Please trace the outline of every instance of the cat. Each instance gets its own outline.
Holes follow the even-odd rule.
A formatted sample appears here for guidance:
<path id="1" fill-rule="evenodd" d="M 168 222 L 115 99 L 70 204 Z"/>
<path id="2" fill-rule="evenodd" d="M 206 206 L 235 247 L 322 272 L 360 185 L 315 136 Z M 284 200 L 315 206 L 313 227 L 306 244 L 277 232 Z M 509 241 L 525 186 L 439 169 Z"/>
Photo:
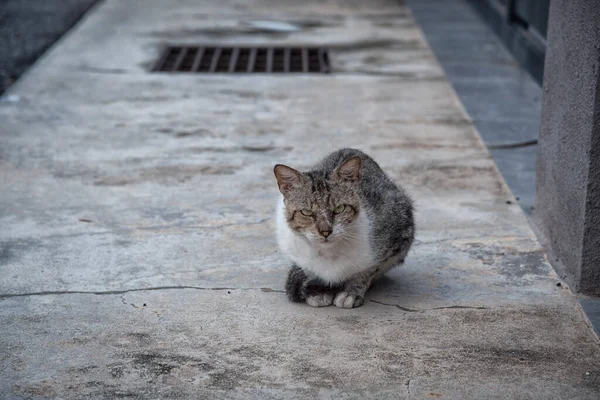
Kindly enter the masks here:
<path id="1" fill-rule="evenodd" d="M 280 249 L 293 263 L 288 275 L 285 290 L 289 299 L 296 302 L 306 301 L 310 306 L 318 307 L 334 305 L 341 308 L 353 308 L 363 305 L 365 294 L 374 280 L 395 266 L 403 263 L 414 239 L 415 229 L 413 215 L 413 202 L 405 190 L 395 184 L 371 157 L 359 150 L 346 148 L 338 150 L 328 155 L 318 164 L 308 172 L 300 172 L 286 165 L 278 164 L 273 169 L 282 197 L 277 207 L 276 234 Z"/>

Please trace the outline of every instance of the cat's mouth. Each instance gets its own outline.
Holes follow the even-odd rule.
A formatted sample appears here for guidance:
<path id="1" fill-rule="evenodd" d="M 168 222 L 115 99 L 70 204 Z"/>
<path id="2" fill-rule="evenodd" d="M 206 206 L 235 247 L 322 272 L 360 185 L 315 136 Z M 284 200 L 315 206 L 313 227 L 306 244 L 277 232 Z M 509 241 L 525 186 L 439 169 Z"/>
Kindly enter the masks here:
<path id="1" fill-rule="evenodd" d="M 323 246 L 330 246 L 334 244 L 334 241 L 330 235 L 328 238 L 323 238 L 319 239 L 318 243 Z"/>

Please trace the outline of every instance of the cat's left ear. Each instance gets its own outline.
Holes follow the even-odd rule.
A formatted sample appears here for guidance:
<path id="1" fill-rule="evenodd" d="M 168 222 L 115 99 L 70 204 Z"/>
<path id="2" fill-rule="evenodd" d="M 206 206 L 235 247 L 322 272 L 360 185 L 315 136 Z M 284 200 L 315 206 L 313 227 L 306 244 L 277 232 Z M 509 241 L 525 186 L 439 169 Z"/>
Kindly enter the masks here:
<path id="1" fill-rule="evenodd" d="M 359 181 L 360 176 L 361 162 L 361 158 L 358 156 L 356 156 L 351 158 L 346 161 L 335 170 L 336 176 L 342 180 L 346 181 L 355 182 Z"/>
<path id="2" fill-rule="evenodd" d="M 300 186 L 303 180 L 302 174 L 296 170 L 290 167 L 281 164 L 277 164 L 274 168 L 274 173 L 277 180 L 280 192 L 285 195 L 294 187 Z"/>

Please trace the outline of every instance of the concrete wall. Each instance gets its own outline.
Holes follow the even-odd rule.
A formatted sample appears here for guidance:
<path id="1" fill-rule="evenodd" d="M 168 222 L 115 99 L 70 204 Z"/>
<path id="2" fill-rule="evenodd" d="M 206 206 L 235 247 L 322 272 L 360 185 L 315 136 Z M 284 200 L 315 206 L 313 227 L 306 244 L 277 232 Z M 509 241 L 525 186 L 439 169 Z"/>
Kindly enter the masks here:
<path id="1" fill-rule="evenodd" d="M 550 8 L 549 27 L 543 88 L 541 127 L 537 166 L 537 188 L 534 218 L 542 240 L 549 251 L 550 259 L 557 271 L 575 291 L 591 294 L 600 294 L 600 75 L 600 2 L 585 0 L 553 0 Z"/>
<path id="2" fill-rule="evenodd" d="M 533 76 L 537 83 L 541 85 L 544 69 L 545 47 L 543 40 L 539 39 L 543 37 L 543 33 L 533 34 L 521 24 L 515 21 L 511 21 L 507 16 L 508 10 L 508 4 L 499 6 L 498 0 L 466 0 L 480 15 L 500 38 L 505 45 L 522 66 Z M 534 8 L 539 7 L 543 9 L 547 4 L 547 0 L 534 0 L 540 3 L 534 6 Z M 518 2 L 517 4 L 523 4 L 527 7 L 527 3 Z M 446 3 L 443 8 L 449 8 Z M 543 10 L 542 15 L 536 17 L 543 18 Z"/>

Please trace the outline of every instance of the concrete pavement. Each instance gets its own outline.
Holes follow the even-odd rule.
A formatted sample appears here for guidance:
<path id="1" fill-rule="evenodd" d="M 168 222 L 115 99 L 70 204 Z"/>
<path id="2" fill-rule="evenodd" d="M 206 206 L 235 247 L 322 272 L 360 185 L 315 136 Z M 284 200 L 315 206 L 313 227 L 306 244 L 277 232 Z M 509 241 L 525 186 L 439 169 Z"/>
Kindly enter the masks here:
<path id="1" fill-rule="evenodd" d="M 171 398 L 175 397 L 248 398 L 517 398 L 596 399 L 600 391 L 600 348 L 571 294 L 558 281 L 541 248 L 407 8 L 395 1 L 218 2 L 141 0 L 127 2 L 109 0 L 102 3 L 8 92 L 20 101 L 0 101 L 0 323 L 0 398 Z M 394 270 L 371 291 L 363 307 L 354 310 L 318 309 L 288 302 L 281 291 L 288 265 L 279 253 L 273 236 L 273 213 L 278 194 L 271 167 L 280 161 L 302 169 L 337 147 L 360 147 L 412 193 L 417 207 L 417 241 L 403 268 Z M 164 44 L 322 44 L 330 47 L 334 74 L 321 76 L 253 76 L 152 74 L 147 71 Z M 292 22 L 302 28 L 293 33 L 269 32 L 252 27 L 251 21 L 268 19 Z"/>

